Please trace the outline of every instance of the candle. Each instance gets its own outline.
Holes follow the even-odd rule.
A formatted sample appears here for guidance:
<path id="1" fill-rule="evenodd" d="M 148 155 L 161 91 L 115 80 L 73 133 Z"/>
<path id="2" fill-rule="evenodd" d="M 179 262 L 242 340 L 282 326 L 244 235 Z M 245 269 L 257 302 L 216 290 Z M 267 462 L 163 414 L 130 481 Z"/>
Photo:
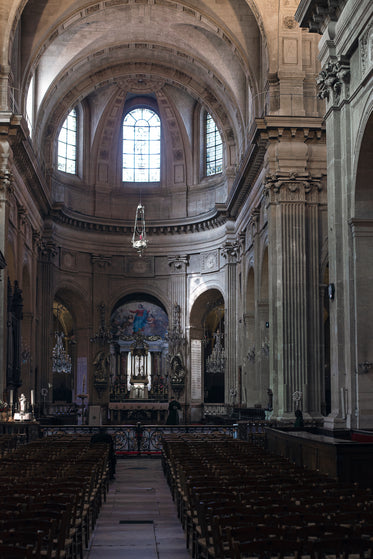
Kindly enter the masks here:
<path id="1" fill-rule="evenodd" d="M 84 395 L 85 387 L 85 374 L 83 377 L 83 390 L 82 391 Z"/>
<path id="2" fill-rule="evenodd" d="M 34 391 L 32 388 L 31 393 L 31 405 L 33 406 L 35 404 L 34 399 Z"/>
<path id="3" fill-rule="evenodd" d="M 9 396 L 9 405 L 12 406 L 13 406 L 13 389 L 10 389 Z"/>

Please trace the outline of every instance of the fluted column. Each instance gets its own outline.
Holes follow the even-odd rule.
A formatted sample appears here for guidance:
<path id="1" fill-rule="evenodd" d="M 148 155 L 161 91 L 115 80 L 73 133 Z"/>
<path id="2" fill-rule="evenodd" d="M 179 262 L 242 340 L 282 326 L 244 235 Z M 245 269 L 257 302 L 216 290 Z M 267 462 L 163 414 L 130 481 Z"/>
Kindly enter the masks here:
<path id="1" fill-rule="evenodd" d="M 236 370 L 237 330 L 237 263 L 240 251 L 240 244 L 235 240 L 225 242 L 222 251 L 222 255 L 226 260 L 225 272 L 226 278 L 225 323 L 225 351 L 226 359 L 225 382 L 225 403 L 234 403 L 237 394 L 238 386 L 238 371 Z"/>
<path id="2" fill-rule="evenodd" d="M 12 192 L 12 175 L 8 167 L 9 163 L 10 148 L 8 140 L 0 140 L 0 243 L 1 269 L 6 268 L 6 247 L 8 235 L 9 211 L 9 197 Z M 0 279 L 0 390 L 2 395 L 6 382 L 5 374 L 6 368 L 6 323 L 7 301 L 7 282 L 3 280 L 7 275 L 3 273 Z"/>
<path id="3" fill-rule="evenodd" d="M 302 392 L 301 407 L 305 413 L 319 414 L 320 410 L 320 381 L 321 377 L 320 346 L 321 342 L 319 329 L 320 319 L 319 290 L 319 249 L 317 204 L 321 183 L 319 179 L 312 180 L 305 175 L 285 174 L 267 177 L 266 192 L 269 198 L 270 248 L 270 258 L 272 265 L 272 298 L 271 315 L 273 342 L 270 348 L 272 355 L 272 383 L 274 387 L 274 412 L 281 418 L 292 417 L 296 405 L 292 398 L 295 392 Z"/>
<path id="4" fill-rule="evenodd" d="M 53 319 L 52 321 L 53 313 L 52 309 L 54 292 L 53 285 L 53 267 L 54 259 L 57 254 L 57 247 L 54 241 L 49 237 L 41 240 L 39 250 L 38 275 L 38 289 L 39 293 L 38 297 L 39 303 L 39 344 L 37 345 L 38 357 L 38 362 L 40 365 L 40 372 L 39 376 L 40 388 L 48 388 L 48 383 L 52 384 L 52 350 L 54 339 L 52 335 Z M 48 391 L 48 400 L 50 401 L 52 394 L 51 390 Z"/>

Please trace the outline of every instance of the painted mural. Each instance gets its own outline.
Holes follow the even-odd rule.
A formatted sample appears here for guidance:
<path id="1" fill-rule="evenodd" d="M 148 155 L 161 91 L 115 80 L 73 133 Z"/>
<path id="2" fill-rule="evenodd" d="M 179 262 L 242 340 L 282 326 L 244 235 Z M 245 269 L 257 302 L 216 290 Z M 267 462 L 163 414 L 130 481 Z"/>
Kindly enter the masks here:
<path id="1" fill-rule="evenodd" d="M 161 307 L 149 302 L 138 300 L 133 300 L 122 305 L 115 310 L 111 317 L 111 328 L 112 332 L 115 337 L 131 337 L 138 333 L 147 336 L 159 336 L 164 339 L 168 328 L 168 318 L 166 313 Z"/>

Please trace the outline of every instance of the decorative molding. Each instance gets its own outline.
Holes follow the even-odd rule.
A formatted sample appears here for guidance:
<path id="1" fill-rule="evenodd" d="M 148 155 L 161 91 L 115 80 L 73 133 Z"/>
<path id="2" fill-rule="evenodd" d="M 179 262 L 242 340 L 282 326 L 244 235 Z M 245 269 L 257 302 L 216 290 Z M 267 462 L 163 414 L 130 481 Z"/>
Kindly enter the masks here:
<path id="1" fill-rule="evenodd" d="M 121 225 L 118 223 L 106 223 L 97 221 L 88 216 L 84 219 L 80 216 L 76 215 L 65 208 L 55 208 L 51 213 L 52 219 L 57 223 L 81 230 L 103 233 L 107 234 L 132 235 L 133 231 L 133 224 Z M 158 235 L 191 234 L 211 230 L 220 227 L 226 223 L 227 218 L 223 211 L 218 210 L 199 221 L 192 221 L 175 224 L 167 224 L 163 223 L 158 225 L 150 222 L 147 223 L 147 236 Z"/>

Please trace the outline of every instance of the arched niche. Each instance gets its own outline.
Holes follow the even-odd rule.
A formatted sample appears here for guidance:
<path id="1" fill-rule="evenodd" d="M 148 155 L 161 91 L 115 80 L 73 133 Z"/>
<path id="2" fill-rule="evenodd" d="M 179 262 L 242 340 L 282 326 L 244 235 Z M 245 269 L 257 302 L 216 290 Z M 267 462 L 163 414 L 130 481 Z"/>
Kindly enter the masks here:
<path id="1" fill-rule="evenodd" d="M 110 326 L 112 337 L 112 346 L 115 357 L 110 382 L 110 401 L 121 403 L 129 400 L 133 402 L 147 400 L 158 401 L 167 401 L 170 389 L 169 383 L 168 334 L 169 319 L 166 309 L 160 300 L 150 294 L 138 292 L 126 295 L 115 304 L 112 310 L 110 320 Z"/>
<path id="2" fill-rule="evenodd" d="M 206 404 L 224 403 L 225 369 L 224 336 L 225 331 L 224 310 L 224 297 L 218 289 L 210 289 L 201 294 L 196 300 L 192 308 L 190 317 L 191 333 L 191 361 L 194 365 L 192 369 L 192 385 L 191 390 L 192 400 L 198 400 L 198 395 Z M 197 364 L 198 356 L 200 356 L 200 360 Z"/>

